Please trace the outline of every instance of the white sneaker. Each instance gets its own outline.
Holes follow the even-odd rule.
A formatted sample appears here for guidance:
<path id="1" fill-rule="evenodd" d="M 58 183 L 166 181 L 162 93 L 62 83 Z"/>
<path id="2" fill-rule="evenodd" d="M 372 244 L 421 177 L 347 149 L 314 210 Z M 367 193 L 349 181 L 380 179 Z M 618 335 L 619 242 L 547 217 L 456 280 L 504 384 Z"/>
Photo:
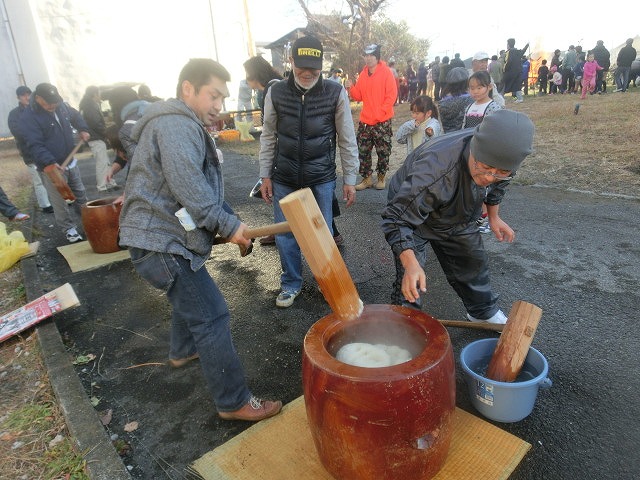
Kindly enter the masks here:
<path id="1" fill-rule="evenodd" d="M 69 243 L 75 243 L 79 242 L 83 240 L 83 237 L 77 232 L 76 228 L 72 228 L 66 231 L 66 238 Z"/>
<path id="2" fill-rule="evenodd" d="M 506 315 L 499 309 L 493 316 L 488 319 L 484 320 L 482 319 L 478 319 L 467 313 L 467 319 L 472 322 L 484 322 L 496 324 L 506 324 L 508 319 Z"/>

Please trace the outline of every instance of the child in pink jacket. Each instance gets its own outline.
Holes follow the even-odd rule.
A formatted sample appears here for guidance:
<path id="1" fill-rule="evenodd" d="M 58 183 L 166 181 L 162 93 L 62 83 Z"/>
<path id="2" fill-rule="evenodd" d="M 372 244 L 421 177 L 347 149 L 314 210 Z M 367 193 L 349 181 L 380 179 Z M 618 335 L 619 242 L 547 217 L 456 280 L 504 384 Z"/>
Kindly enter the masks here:
<path id="1" fill-rule="evenodd" d="M 593 53 L 588 53 L 587 60 L 584 65 L 582 83 L 582 93 L 581 98 L 585 100 L 587 92 L 592 93 L 595 88 L 596 76 L 597 70 L 603 70 L 603 68 L 595 61 Z"/>

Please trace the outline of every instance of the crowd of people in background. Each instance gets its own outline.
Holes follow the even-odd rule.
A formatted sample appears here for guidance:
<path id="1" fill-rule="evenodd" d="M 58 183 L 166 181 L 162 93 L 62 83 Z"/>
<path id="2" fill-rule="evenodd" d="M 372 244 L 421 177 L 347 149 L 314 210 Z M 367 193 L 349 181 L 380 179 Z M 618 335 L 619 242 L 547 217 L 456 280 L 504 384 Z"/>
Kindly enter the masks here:
<path id="1" fill-rule="evenodd" d="M 614 67 L 615 92 L 624 92 L 640 73 L 640 68 L 633 69 L 632 64 L 637 61 L 632 38 L 628 39 L 613 63 L 609 52 L 600 39 L 592 49 L 583 52 L 582 46 L 570 45 L 565 52 L 556 48 L 548 66 L 548 59 L 531 55 L 528 44 L 518 48 L 515 38 L 508 38 L 505 49 L 493 56 L 479 50 L 466 63 L 457 52 L 451 59 L 447 56 L 435 58 L 433 62 L 419 61 L 416 69 L 414 59 L 407 59 L 405 68 L 400 67 L 393 56 L 386 62 L 380 60 L 380 45 L 372 44 L 364 51 L 365 67 L 356 77 L 355 87 L 350 84 L 349 95 L 353 101 L 362 102 L 362 110 L 357 134 L 360 157 L 361 182 L 354 187 L 358 190 L 369 188 L 384 189 L 391 144 L 392 133 L 385 128 L 393 115 L 393 106 L 409 102 L 411 117 L 398 128 L 396 142 L 406 145 L 408 155 L 417 147 L 441 135 L 476 126 L 494 112 L 505 108 L 505 96 L 512 98 L 514 103 L 522 103 L 529 95 L 580 94 L 583 100 L 588 95 L 607 93 L 607 73 Z M 388 96 L 390 82 L 380 80 L 380 72 L 390 72 L 396 87 L 392 106 Z M 477 222 L 481 234 L 493 231 L 487 219 L 487 209 L 483 207 L 482 213 Z M 343 83 L 343 68 L 333 68 L 327 79 Z M 376 168 L 377 182 L 371 162 L 371 153 L 374 146 L 378 155 Z M 362 95 L 360 88 L 366 84 L 371 93 L 366 96 Z"/>
<path id="2" fill-rule="evenodd" d="M 529 52 L 529 44 L 517 49 L 514 38 L 507 44 L 507 48 L 487 58 L 488 62 L 486 67 L 494 84 L 494 94 L 509 94 L 514 97 L 514 101 L 520 103 L 529 95 L 564 94 L 581 94 L 583 90 L 583 69 L 590 53 L 598 66 L 594 78 L 588 77 L 594 86 L 587 89 L 587 93 L 598 94 L 607 93 L 607 83 L 614 85 L 613 92 L 624 92 L 631 84 L 635 86 L 640 83 L 640 59 L 636 59 L 637 53 L 633 45 L 633 39 L 629 38 L 617 57 L 612 59 L 609 51 L 599 39 L 594 47 L 585 51 L 582 46 L 570 45 L 566 50 L 556 49 L 550 59 Z M 391 56 L 387 63 L 396 80 L 398 96 L 395 104 L 410 103 L 419 95 L 427 95 L 437 101 L 441 99 L 447 83 L 447 76 L 450 70 L 457 67 L 466 68 L 472 73 L 469 60 L 463 61 L 459 53 L 455 53 L 452 59 L 448 56 L 436 56 L 432 62 L 420 61 L 416 71 L 414 59 L 406 59 L 406 68 L 399 68 L 397 60 Z"/>

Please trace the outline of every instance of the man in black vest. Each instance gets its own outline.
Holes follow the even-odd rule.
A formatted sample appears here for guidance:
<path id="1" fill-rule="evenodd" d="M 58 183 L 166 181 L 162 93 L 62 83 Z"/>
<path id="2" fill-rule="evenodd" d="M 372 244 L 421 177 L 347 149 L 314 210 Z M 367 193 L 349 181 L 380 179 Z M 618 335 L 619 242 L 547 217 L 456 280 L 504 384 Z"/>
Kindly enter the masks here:
<path id="1" fill-rule="evenodd" d="M 265 97 L 264 118 L 259 158 L 262 196 L 266 203 L 274 206 L 275 222 L 286 221 L 278 202 L 285 196 L 301 188 L 310 187 L 327 224 L 332 227 L 332 204 L 336 182 L 336 144 L 339 148 L 343 178 L 343 198 L 348 208 L 355 200 L 355 185 L 359 164 L 355 131 L 347 92 L 339 83 L 321 79 L 323 48 L 319 40 L 309 35 L 296 40 L 291 49 L 292 72 L 289 77 L 273 85 Z M 293 234 L 276 235 L 276 244 L 280 257 L 282 270 L 281 281 L 281 291 L 276 300 L 276 306 L 285 308 L 291 306 L 302 289 L 302 255 Z"/>

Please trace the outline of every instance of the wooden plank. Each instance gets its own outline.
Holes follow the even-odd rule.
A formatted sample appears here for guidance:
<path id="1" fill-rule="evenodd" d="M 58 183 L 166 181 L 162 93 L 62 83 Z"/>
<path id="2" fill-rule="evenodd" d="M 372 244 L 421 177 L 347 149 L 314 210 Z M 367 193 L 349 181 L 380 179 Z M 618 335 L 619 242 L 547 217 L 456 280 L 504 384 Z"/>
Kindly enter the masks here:
<path id="1" fill-rule="evenodd" d="M 513 305 L 506 324 L 499 339 L 489 364 L 486 375 L 490 379 L 502 382 L 511 382 L 516 379 L 521 370 L 542 315 L 542 310 L 533 304 L 522 301 L 516 301 Z"/>
<path id="2" fill-rule="evenodd" d="M 299 397 L 284 407 L 280 415 L 256 424 L 194 462 L 189 468 L 206 480 L 333 480 L 320 462 L 309 430 L 303 397 Z M 453 438 L 445 465 L 433 480 L 507 479 L 531 447 L 529 443 L 463 410 L 456 408 Z"/>
<path id="3" fill-rule="evenodd" d="M 308 187 L 289 194 L 280 201 L 281 208 L 307 262 L 325 298 L 334 313 L 342 320 L 349 320 L 357 318 L 362 311 L 363 305 L 356 288 L 314 197 L 312 192 Z"/>
<path id="4" fill-rule="evenodd" d="M 20 259 L 23 259 L 31 257 L 36 255 L 38 251 L 40 244 L 39 240 L 28 244 L 29 248 L 29 252 L 23 255 Z"/>
<path id="5" fill-rule="evenodd" d="M 15 310 L 0 317 L 0 342 L 5 340 L 51 316 L 59 312 L 80 304 L 79 300 L 70 284 L 67 283 Z"/>

